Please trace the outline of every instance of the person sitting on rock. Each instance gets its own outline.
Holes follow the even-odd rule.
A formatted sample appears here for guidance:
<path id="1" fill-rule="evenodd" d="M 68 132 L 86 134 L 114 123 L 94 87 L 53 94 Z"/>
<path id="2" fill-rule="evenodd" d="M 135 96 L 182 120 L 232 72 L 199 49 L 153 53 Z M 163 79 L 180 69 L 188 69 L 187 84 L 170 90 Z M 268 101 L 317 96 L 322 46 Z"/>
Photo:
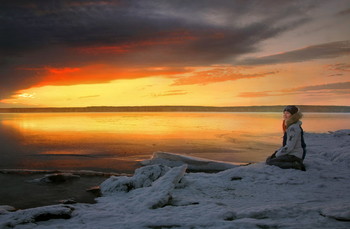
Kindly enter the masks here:
<path id="1" fill-rule="evenodd" d="M 306 146 L 303 135 L 304 133 L 302 127 L 301 128 L 302 122 L 299 120 L 302 118 L 302 114 L 298 107 L 291 105 L 285 107 L 283 111 L 283 125 L 282 123 L 284 133 L 283 140 L 283 146 L 277 150 L 270 156 L 266 160 L 266 164 L 270 165 L 274 165 L 284 169 L 288 169 L 291 168 L 300 170 L 305 171 L 305 167 L 303 161 L 305 157 L 306 151 Z"/>

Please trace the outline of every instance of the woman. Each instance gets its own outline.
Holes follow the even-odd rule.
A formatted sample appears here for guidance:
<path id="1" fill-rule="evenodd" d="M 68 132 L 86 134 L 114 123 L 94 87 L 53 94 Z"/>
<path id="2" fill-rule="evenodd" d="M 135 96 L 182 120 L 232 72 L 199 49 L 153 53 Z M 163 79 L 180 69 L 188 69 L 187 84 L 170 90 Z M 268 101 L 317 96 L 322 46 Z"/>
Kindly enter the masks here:
<path id="1" fill-rule="evenodd" d="M 293 105 L 289 105 L 283 109 L 283 129 L 284 133 L 283 140 L 283 146 L 274 153 L 274 154 L 267 158 L 266 163 L 269 165 L 274 165 L 279 167 L 285 169 L 291 168 L 300 170 L 305 171 L 305 167 L 303 161 L 305 157 L 306 151 L 306 145 L 304 141 L 303 133 L 303 129 L 301 127 L 302 122 L 299 120 L 302 118 L 302 114 L 299 110 L 299 108 Z"/>

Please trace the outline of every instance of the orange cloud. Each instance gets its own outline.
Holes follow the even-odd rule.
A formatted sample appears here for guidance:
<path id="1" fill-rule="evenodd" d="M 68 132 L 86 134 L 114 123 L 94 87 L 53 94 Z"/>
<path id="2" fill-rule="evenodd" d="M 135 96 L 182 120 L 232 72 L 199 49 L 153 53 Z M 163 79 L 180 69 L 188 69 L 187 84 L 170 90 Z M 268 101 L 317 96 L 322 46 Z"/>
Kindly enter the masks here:
<path id="1" fill-rule="evenodd" d="M 42 74 L 43 74 L 42 80 L 33 86 L 61 85 L 91 84 L 110 82 L 110 81 L 120 79 L 132 79 L 165 75 L 169 77 L 175 75 L 187 73 L 189 70 L 185 68 L 158 67 L 144 68 L 123 68 L 99 64 L 97 65 L 91 65 L 78 68 L 77 67 L 73 68 L 63 67 L 65 68 L 57 68 L 47 67 L 40 69 L 34 69 Z"/>
<path id="2" fill-rule="evenodd" d="M 276 72 L 255 73 L 249 74 L 239 73 L 238 68 L 230 67 L 218 67 L 220 68 L 215 68 L 205 71 L 201 71 L 196 73 L 191 76 L 179 78 L 175 81 L 173 85 L 191 85 L 196 84 L 207 85 L 205 84 L 220 82 L 237 80 L 242 79 L 254 78 L 263 77 L 269 76 L 278 73 Z"/>
<path id="3" fill-rule="evenodd" d="M 131 45 L 120 45 L 118 46 L 106 46 L 92 47 L 76 48 L 77 51 L 86 54 L 104 54 L 108 53 L 113 54 L 120 54 L 129 52 L 132 47 Z"/>
<path id="4" fill-rule="evenodd" d="M 189 93 L 183 90 L 170 90 L 168 91 L 163 93 L 153 94 L 151 95 L 154 97 L 167 96 L 182 95 L 188 94 Z"/>
<path id="5" fill-rule="evenodd" d="M 47 68 L 48 72 L 55 74 L 65 74 L 69 73 L 76 72 L 80 71 L 80 68 L 70 68 L 67 67 L 63 68 Z"/>
<path id="6" fill-rule="evenodd" d="M 270 91 L 264 91 L 262 92 L 243 92 L 239 94 L 239 97 L 244 97 L 248 98 L 255 97 L 260 97 L 273 96 L 270 93 Z"/>

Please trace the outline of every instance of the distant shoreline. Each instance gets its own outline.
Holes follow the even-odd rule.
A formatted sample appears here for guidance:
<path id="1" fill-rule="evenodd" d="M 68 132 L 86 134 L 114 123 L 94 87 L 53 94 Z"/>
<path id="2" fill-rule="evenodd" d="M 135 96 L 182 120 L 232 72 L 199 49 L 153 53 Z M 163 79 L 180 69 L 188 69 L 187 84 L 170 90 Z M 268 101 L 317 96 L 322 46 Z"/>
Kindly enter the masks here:
<path id="1" fill-rule="evenodd" d="M 279 105 L 275 106 L 236 106 L 226 107 L 204 106 L 102 106 L 80 107 L 54 107 L 32 108 L 0 108 L 0 113 L 52 113 L 75 112 L 281 112 L 285 106 Z M 298 106 L 302 112 L 309 112 L 332 113 L 350 113 L 350 106 L 323 106 L 303 105 Z"/>

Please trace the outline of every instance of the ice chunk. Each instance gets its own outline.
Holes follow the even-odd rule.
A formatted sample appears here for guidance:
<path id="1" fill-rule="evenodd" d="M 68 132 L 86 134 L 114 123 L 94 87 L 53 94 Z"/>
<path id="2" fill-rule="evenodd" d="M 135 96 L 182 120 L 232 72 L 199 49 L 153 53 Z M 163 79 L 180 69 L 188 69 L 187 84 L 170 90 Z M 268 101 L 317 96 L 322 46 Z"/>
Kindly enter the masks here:
<path id="1" fill-rule="evenodd" d="M 171 168 L 160 165 L 152 165 L 141 168 L 137 172 L 133 177 L 122 177 L 118 179 L 114 178 L 109 179 L 101 184 L 101 190 L 105 197 L 106 199 L 114 193 L 125 193 L 125 191 L 129 191 L 126 195 L 122 195 L 121 199 L 123 200 L 127 199 L 126 204 L 134 209 L 138 211 L 146 208 L 151 209 L 159 208 L 165 206 L 173 198 L 171 193 L 184 175 L 187 168 L 187 166 L 183 165 L 179 167 Z M 130 190 L 126 190 L 126 188 L 131 188 Z"/>
<path id="2" fill-rule="evenodd" d="M 341 129 L 343 130 L 338 130 L 333 132 L 329 132 L 331 133 L 335 136 L 339 136 L 337 137 L 342 136 L 349 136 L 350 134 L 350 130 L 348 129 Z"/>
<path id="3" fill-rule="evenodd" d="M 184 175 L 188 166 L 184 165 L 182 166 L 173 168 L 170 170 L 163 176 L 154 182 L 151 187 L 144 191 L 141 195 L 136 198 L 136 201 L 144 201 L 147 208 L 153 209 L 162 207 L 166 205 L 170 201 L 172 197 L 171 192 L 179 182 Z"/>
<path id="4" fill-rule="evenodd" d="M 113 176 L 108 179 L 101 184 L 100 188 L 103 195 L 107 195 L 116 192 L 122 191 L 127 192 L 131 190 L 143 187 L 147 187 L 151 185 L 153 181 L 154 181 L 166 173 L 170 168 L 166 166 L 160 165 L 152 165 L 150 166 L 142 167 L 137 169 L 133 177 L 121 176 L 119 177 Z"/>
<path id="5" fill-rule="evenodd" d="M 342 206 L 328 207 L 324 209 L 321 211 L 321 215 L 328 217 L 333 218 L 340 221 L 350 221 L 350 210 L 349 205 L 344 205 Z"/>
<path id="6" fill-rule="evenodd" d="M 150 160 L 145 160 L 140 163 L 143 165 L 148 165 L 159 164 L 166 165 L 170 167 L 174 167 L 186 164 L 188 168 L 188 170 L 193 171 L 202 171 L 206 172 L 221 171 L 237 167 L 238 165 L 236 164 L 218 161 L 210 160 L 194 157 L 187 156 L 173 153 L 165 152 L 155 152 Z"/>
<path id="7" fill-rule="evenodd" d="M 19 224 L 32 223 L 40 221 L 44 221 L 52 219 L 67 219 L 71 217 L 71 213 L 72 213 L 74 209 L 68 206 L 60 205 L 51 205 L 53 206 L 48 206 L 29 209 L 23 210 L 19 210 L 15 212 L 10 213 L 9 215 L 5 215 L 3 219 L 1 219 L 1 226 L 13 227 Z"/>

